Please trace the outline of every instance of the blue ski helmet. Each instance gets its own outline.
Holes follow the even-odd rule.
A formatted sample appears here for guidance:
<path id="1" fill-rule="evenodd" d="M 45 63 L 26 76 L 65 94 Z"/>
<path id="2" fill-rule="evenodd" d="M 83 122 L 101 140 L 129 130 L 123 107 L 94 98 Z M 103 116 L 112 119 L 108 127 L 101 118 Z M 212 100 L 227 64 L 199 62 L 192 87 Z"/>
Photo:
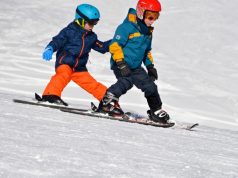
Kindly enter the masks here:
<path id="1" fill-rule="evenodd" d="M 89 23 L 94 24 L 95 24 L 99 21 L 100 17 L 100 13 L 98 9 L 95 7 L 89 4 L 82 4 L 78 6 L 77 6 L 76 10 L 75 19 L 76 20 L 82 19 Z"/>

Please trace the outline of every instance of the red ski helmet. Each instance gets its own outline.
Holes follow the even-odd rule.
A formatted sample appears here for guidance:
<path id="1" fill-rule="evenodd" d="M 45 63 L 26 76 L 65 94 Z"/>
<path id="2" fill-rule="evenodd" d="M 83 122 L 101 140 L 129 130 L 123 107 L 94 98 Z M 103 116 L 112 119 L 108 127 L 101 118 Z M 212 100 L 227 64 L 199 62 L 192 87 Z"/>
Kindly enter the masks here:
<path id="1" fill-rule="evenodd" d="M 137 4 L 136 11 L 138 18 L 142 20 L 144 17 L 144 15 L 145 11 L 149 11 L 160 12 L 161 10 L 161 5 L 159 1 L 157 0 L 139 0 Z"/>

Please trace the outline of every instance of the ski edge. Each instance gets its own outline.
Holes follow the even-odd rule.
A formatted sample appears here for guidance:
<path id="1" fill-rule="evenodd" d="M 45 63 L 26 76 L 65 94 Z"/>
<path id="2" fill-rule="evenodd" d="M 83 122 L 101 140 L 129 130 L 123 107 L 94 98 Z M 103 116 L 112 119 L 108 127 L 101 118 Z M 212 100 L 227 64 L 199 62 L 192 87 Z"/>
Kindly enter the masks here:
<path id="1" fill-rule="evenodd" d="M 76 108 L 65 106 L 57 105 L 49 103 L 44 103 L 40 101 L 36 100 L 30 101 L 18 99 L 13 99 L 13 102 L 18 103 L 30 105 L 39 106 L 51 108 L 55 109 L 59 109 L 63 108 L 62 109 L 64 108 L 70 110 L 86 111 L 88 110 L 86 109 L 82 109 Z"/>
<path id="2" fill-rule="evenodd" d="M 35 95 L 35 99 L 32 99 L 32 101 L 30 101 L 19 99 L 13 99 L 13 102 L 18 103 L 32 105 L 46 107 L 56 109 L 62 110 L 60 111 L 76 114 L 86 115 L 89 116 L 103 118 L 108 119 L 122 121 L 131 123 L 135 123 L 144 125 L 148 125 L 156 127 L 167 128 L 177 128 L 193 131 L 193 129 L 199 126 L 199 124 L 197 123 L 191 124 L 193 123 L 182 123 L 172 122 L 173 125 L 159 125 L 155 123 L 147 122 L 140 122 L 137 120 L 129 120 L 128 116 L 127 118 L 126 115 L 128 113 L 125 113 L 125 117 L 117 118 L 113 117 L 108 115 L 92 114 L 92 112 L 95 112 L 95 107 L 97 110 L 97 106 L 94 105 L 94 103 L 91 103 L 91 110 L 85 109 L 76 108 L 72 107 L 57 105 L 49 103 L 44 103 L 38 99 L 41 99 L 37 97 L 39 96 L 36 92 Z M 90 113 L 86 113 L 87 112 L 88 112 Z"/>
<path id="3" fill-rule="evenodd" d="M 175 126 L 174 125 L 174 123 L 172 123 L 169 125 L 165 124 L 167 125 L 165 125 L 149 122 L 141 122 L 138 120 L 129 120 L 129 118 L 125 115 L 121 117 L 115 117 L 107 115 L 101 113 L 97 113 L 93 111 L 88 110 L 88 112 L 86 111 L 87 112 L 82 111 L 72 110 L 65 108 L 61 108 L 60 110 L 64 112 L 66 112 L 76 114 L 88 116 L 102 118 L 113 120 L 121 121 L 130 123 L 134 123 L 138 124 L 154 126 L 155 127 L 167 128 Z"/>

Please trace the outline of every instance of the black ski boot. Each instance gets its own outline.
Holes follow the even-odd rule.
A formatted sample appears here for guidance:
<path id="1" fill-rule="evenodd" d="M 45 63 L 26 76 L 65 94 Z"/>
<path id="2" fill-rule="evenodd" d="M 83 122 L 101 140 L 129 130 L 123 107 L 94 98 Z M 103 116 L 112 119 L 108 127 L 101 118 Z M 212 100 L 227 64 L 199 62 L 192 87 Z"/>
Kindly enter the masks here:
<path id="1" fill-rule="evenodd" d="M 55 95 L 43 95 L 42 98 L 42 102 L 47 102 L 58 105 L 68 106 L 68 104 L 62 100 L 59 96 Z"/>
<path id="2" fill-rule="evenodd" d="M 169 122 L 170 117 L 168 113 L 165 111 L 161 109 L 158 110 L 154 112 L 150 110 L 147 111 L 148 116 L 152 121 L 157 122 L 164 124 L 168 124 Z"/>
<path id="3" fill-rule="evenodd" d="M 99 104 L 97 112 L 107 113 L 112 116 L 122 116 L 124 113 L 122 109 L 121 109 L 119 104 L 118 101 L 119 99 L 113 94 L 109 92 L 106 92 L 106 93 L 103 98 Z"/>

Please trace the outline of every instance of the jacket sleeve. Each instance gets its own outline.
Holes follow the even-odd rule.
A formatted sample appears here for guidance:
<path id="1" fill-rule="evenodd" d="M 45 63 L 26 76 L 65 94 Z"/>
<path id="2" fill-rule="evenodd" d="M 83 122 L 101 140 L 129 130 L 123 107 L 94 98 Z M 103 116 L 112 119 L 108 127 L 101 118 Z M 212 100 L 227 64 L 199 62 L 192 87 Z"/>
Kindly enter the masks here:
<path id="1" fill-rule="evenodd" d="M 111 42 L 111 40 L 105 41 L 106 42 L 101 42 L 101 41 L 97 39 L 92 47 L 93 50 L 94 48 L 94 50 L 104 54 L 104 53 L 109 52 L 109 45 Z"/>
<path id="2" fill-rule="evenodd" d="M 52 40 L 48 45 L 48 46 L 52 46 L 54 51 L 54 52 L 61 48 L 66 42 L 67 40 L 67 27 L 63 29 L 59 32 L 59 34 L 53 37 Z"/>
<path id="3" fill-rule="evenodd" d="M 109 50 L 112 55 L 112 59 L 116 62 L 119 62 L 123 60 L 124 58 L 123 48 L 127 43 L 129 37 L 130 31 L 128 27 L 129 27 L 126 23 L 122 23 L 124 24 L 119 25 L 116 31 L 111 43 L 109 47 Z"/>
<path id="4" fill-rule="evenodd" d="M 146 67 L 152 64 L 153 64 L 154 61 L 152 56 L 151 49 L 151 41 L 146 51 L 143 62 Z"/>

